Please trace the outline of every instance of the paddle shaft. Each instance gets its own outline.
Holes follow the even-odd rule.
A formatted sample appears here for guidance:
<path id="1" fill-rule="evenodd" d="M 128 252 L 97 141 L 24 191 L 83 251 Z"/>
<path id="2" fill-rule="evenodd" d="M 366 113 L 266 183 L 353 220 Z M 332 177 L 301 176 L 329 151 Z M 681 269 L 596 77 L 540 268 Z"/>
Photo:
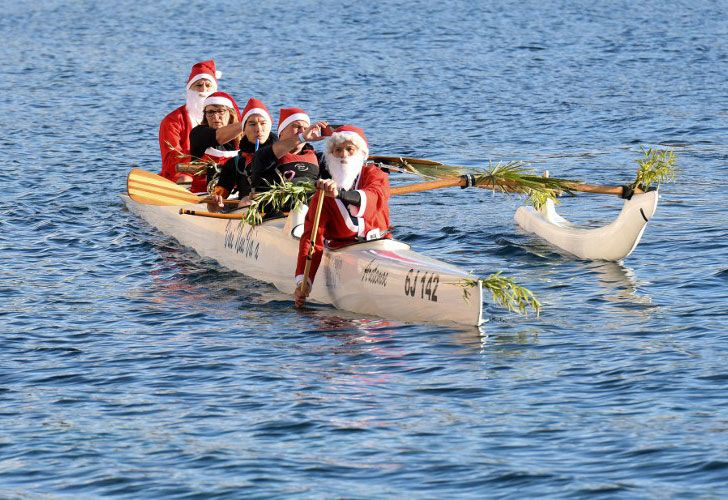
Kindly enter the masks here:
<path id="1" fill-rule="evenodd" d="M 301 283 L 301 290 L 305 296 L 309 291 L 308 278 L 310 274 L 310 271 L 313 255 L 315 251 L 315 244 L 318 233 L 321 213 L 322 212 L 323 202 L 325 197 L 323 189 L 318 189 L 318 198 L 310 241 L 310 246 L 306 258 L 303 276 L 303 280 Z"/>
<path id="2" fill-rule="evenodd" d="M 204 211 L 200 211 L 185 209 L 180 209 L 178 214 L 184 215 L 188 215 L 204 217 L 222 219 L 233 219 L 242 220 L 242 214 L 222 213 L 217 213 Z"/>

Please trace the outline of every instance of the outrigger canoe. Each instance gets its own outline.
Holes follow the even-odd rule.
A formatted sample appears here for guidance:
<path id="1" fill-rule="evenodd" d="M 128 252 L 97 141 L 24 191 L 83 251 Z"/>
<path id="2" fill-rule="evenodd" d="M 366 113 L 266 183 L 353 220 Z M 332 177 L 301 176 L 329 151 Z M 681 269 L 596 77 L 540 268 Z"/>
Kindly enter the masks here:
<path id="1" fill-rule="evenodd" d="M 521 228 L 538 236 L 558 248 L 581 259 L 594 260 L 618 261 L 629 255 L 639 243 L 647 223 L 655 213 L 658 201 L 658 189 L 640 194 L 636 194 L 626 200 L 618 216 L 609 224 L 596 228 L 582 228 L 571 223 L 557 213 L 553 201 L 549 200 L 540 210 L 530 206 L 520 206 L 513 217 Z"/>
<path id="2" fill-rule="evenodd" d="M 314 302 L 330 304 L 339 309 L 406 322 L 430 322 L 445 324 L 479 325 L 482 321 L 482 287 L 475 277 L 460 268 L 415 252 L 404 242 L 384 239 L 356 244 L 335 250 L 326 249 L 309 298 Z M 142 218 L 149 224 L 205 257 L 211 258 L 230 269 L 273 285 L 282 292 L 292 294 L 295 288 L 294 276 L 299 244 L 298 234 L 306 208 L 291 212 L 287 218 L 268 220 L 257 226 L 250 226 L 237 219 L 220 219 L 180 215 L 180 209 L 205 211 L 206 205 L 162 206 L 140 203 L 123 194 L 122 198 L 129 210 Z"/>

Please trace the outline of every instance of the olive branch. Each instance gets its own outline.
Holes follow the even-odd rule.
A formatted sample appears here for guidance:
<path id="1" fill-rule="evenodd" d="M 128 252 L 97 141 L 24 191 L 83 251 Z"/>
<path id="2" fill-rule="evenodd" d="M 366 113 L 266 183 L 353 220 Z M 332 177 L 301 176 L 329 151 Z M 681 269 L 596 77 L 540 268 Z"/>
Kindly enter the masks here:
<path id="1" fill-rule="evenodd" d="M 541 304 L 536 298 L 531 291 L 524 287 L 517 284 L 513 278 L 506 277 L 502 276 L 502 272 L 499 271 L 485 278 L 463 278 L 454 284 L 463 288 L 463 299 L 469 302 L 471 294 L 471 288 L 476 287 L 480 284 L 484 288 L 490 291 L 493 301 L 512 312 L 516 312 L 523 315 L 527 315 L 528 308 L 533 309 L 538 317 L 541 309 Z"/>
<path id="2" fill-rule="evenodd" d="M 315 191 L 315 186 L 310 182 L 301 182 L 295 183 L 287 180 L 281 177 L 279 182 L 268 184 L 268 191 L 258 192 L 251 196 L 251 203 L 247 211 L 242 217 L 243 221 L 252 226 L 262 223 L 262 220 L 265 210 L 277 211 L 290 210 L 294 210 L 303 204 L 307 204 L 310 197 Z"/>
<path id="3" fill-rule="evenodd" d="M 176 153 L 176 157 L 180 160 L 186 160 L 184 161 L 189 167 L 189 169 L 185 168 L 178 170 L 184 173 L 189 173 L 193 175 L 200 175 L 207 172 L 207 168 L 213 168 L 219 173 L 219 164 L 213 160 L 195 157 L 190 154 L 186 154 L 182 152 L 168 141 L 164 141 L 168 148 Z"/>

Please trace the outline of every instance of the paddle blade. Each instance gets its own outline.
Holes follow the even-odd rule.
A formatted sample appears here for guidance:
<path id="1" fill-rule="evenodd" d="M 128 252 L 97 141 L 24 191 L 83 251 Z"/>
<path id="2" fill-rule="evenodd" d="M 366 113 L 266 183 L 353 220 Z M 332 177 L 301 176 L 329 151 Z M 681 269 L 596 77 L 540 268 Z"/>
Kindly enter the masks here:
<path id="1" fill-rule="evenodd" d="M 195 195 L 191 193 L 184 188 L 165 178 L 153 173 L 136 168 L 130 171 L 127 180 L 127 191 L 131 199 L 139 203 L 151 205 L 166 206 L 197 204 L 202 202 L 203 198 Z"/>

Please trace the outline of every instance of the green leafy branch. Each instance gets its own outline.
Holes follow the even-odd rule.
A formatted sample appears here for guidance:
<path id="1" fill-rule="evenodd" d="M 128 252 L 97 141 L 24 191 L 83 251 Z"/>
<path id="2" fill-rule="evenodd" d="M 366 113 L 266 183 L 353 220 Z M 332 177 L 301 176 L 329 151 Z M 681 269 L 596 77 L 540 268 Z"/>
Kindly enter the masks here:
<path id="1" fill-rule="evenodd" d="M 538 315 L 541 309 L 541 304 L 535 297 L 531 291 L 524 287 L 519 285 L 511 278 L 502 276 L 500 271 L 485 278 L 463 278 L 455 284 L 463 288 L 463 296 L 466 301 L 470 300 L 470 291 L 472 287 L 477 287 L 479 283 L 486 289 L 490 291 L 494 302 L 500 305 L 510 311 L 526 315 L 529 308 L 533 310 Z"/>
<path id="2" fill-rule="evenodd" d="M 309 182 L 301 182 L 295 183 L 281 178 L 280 182 L 269 184 L 269 190 L 251 195 L 251 203 L 242 218 L 243 221 L 252 226 L 260 224 L 265 210 L 274 211 L 294 210 L 303 204 L 307 204 L 310 197 L 315 191 L 315 186 Z"/>
<path id="3" fill-rule="evenodd" d="M 668 150 L 654 150 L 651 148 L 645 149 L 641 148 L 645 156 L 637 161 L 639 166 L 636 178 L 631 186 L 633 189 L 638 187 L 644 191 L 654 184 L 658 184 L 672 182 L 677 178 L 678 170 L 676 166 L 676 157 L 672 151 Z"/>

